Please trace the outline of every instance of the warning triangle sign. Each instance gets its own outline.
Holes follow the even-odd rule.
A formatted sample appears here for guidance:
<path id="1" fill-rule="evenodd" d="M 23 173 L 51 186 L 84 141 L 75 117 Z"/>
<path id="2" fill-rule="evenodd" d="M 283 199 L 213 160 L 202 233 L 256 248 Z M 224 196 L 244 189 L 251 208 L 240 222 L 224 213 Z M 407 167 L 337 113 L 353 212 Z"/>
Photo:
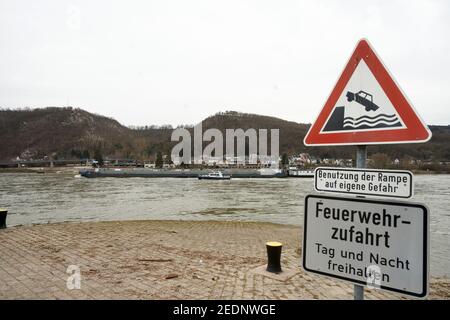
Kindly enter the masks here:
<path id="1" fill-rule="evenodd" d="M 310 128 L 304 140 L 304 144 L 309 146 L 320 145 L 353 145 L 427 142 L 431 137 L 431 132 L 418 115 L 406 97 L 369 44 L 367 40 L 363 39 L 359 41 L 356 48 L 314 124 Z"/>

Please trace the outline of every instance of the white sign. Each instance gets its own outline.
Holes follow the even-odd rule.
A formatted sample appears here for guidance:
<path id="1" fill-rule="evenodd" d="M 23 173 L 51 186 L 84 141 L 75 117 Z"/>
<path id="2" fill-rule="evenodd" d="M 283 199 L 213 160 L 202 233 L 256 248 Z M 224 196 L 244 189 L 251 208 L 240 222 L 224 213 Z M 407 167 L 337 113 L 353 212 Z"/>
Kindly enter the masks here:
<path id="1" fill-rule="evenodd" d="M 366 285 L 417 297 L 426 297 L 428 290 L 429 243 L 428 239 L 429 221 L 427 208 L 422 204 L 388 201 L 313 195 L 307 195 L 305 202 L 304 228 L 303 243 L 303 268 L 307 271 L 345 280 L 362 285 Z"/>
<path id="2" fill-rule="evenodd" d="M 321 192 L 332 192 L 352 194 L 389 197 L 406 198 L 411 198 L 413 195 L 413 176 L 411 172 L 407 171 L 384 170 L 372 169 L 338 168 L 319 167 L 315 169 L 314 178 L 315 176 L 314 186 L 315 190 Z"/>

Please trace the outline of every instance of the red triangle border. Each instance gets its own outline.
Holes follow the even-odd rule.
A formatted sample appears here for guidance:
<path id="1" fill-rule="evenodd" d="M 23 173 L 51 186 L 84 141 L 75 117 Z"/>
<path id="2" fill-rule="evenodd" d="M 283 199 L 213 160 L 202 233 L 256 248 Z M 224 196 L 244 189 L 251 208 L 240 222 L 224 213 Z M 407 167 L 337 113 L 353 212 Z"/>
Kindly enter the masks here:
<path id="1" fill-rule="evenodd" d="M 414 109 L 372 48 L 367 40 L 363 39 L 358 42 L 354 51 L 323 108 L 313 125 L 310 128 L 304 139 L 304 144 L 308 146 L 329 145 L 355 145 L 378 144 L 401 143 L 416 143 L 428 141 L 431 137 L 431 132 L 417 114 Z M 404 122 L 406 128 L 355 132 L 342 132 L 322 133 L 320 132 L 351 77 L 361 59 L 363 59 L 367 65 Z"/>

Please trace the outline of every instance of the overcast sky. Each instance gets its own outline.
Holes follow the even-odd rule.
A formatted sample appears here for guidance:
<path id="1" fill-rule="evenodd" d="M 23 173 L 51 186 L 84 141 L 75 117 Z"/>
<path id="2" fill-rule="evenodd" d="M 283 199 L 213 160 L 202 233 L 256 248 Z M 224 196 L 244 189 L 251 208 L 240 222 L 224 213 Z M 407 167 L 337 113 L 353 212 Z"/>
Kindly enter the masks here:
<path id="1" fill-rule="evenodd" d="M 167 124 L 193 124 L 218 111 L 233 110 L 274 116 L 302 123 L 312 122 L 322 107 L 358 40 L 363 37 L 369 40 L 427 124 L 450 124 L 450 1 L 265 1 L 261 0 L 185 1 L 61 1 L 0 0 L 0 107 L 17 107 L 74 106 L 114 118 L 126 125 Z"/>

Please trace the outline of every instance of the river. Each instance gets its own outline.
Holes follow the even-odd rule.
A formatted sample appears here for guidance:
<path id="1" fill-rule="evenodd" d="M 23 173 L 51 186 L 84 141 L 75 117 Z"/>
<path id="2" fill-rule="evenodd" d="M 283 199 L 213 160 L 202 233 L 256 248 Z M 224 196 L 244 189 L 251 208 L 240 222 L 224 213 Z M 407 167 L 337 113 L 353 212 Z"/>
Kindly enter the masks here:
<path id="1" fill-rule="evenodd" d="M 262 221 L 302 226 L 303 218 L 304 196 L 313 191 L 313 179 L 292 178 L 282 179 L 233 179 L 229 181 L 208 181 L 185 178 L 101 178 L 95 179 L 77 178 L 64 174 L 45 174 L 1 173 L 0 178 L 0 207 L 8 209 L 7 226 L 68 221 L 127 220 L 146 219 L 225 220 Z M 425 203 L 430 208 L 431 274 L 435 276 L 450 276 L 450 175 L 415 175 L 415 195 L 412 201 Z"/>

